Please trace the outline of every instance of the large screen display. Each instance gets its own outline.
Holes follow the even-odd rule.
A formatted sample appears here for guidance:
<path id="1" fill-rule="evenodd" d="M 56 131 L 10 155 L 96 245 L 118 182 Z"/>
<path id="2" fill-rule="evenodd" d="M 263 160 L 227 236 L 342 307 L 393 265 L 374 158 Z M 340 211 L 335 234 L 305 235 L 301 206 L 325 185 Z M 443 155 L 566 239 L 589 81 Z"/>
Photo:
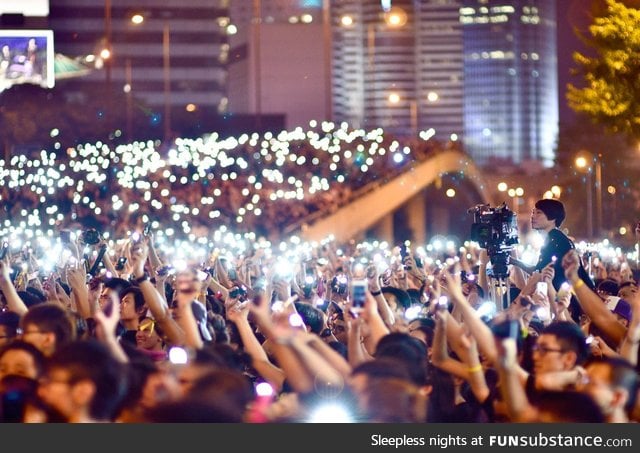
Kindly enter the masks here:
<path id="1" fill-rule="evenodd" d="M 53 33 L 51 30 L 0 30 L 0 92 L 16 84 L 31 83 L 47 88 L 53 88 L 55 81 Z"/>

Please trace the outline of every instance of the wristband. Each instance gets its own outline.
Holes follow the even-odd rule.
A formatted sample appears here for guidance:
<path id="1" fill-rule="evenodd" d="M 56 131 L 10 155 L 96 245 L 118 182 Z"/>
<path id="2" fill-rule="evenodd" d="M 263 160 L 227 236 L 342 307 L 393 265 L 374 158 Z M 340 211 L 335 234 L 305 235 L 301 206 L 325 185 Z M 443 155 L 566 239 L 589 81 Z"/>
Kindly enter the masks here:
<path id="1" fill-rule="evenodd" d="M 370 294 L 375 297 L 381 295 L 382 293 L 382 291 L 380 290 L 378 291 L 371 291 Z"/>
<path id="2" fill-rule="evenodd" d="M 572 284 L 573 288 L 575 289 L 579 288 L 585 284 L 583 280 L 580 278 L 579 278 L 573 283 Z"/>
<path id="3" fill-rule="evenodd" d="M 470 373 L 473 373 L 482 371 L 482 365 L 480 364 L 478 364 L 472 367 L 469 367 L 467 371 Z"/>
<path id="4" fill-rule="evenodd" d="M 145 272 L 142 276 L 134 279 L 131 281 L 135 284 L 138 285 L 141 283 L 149 280 L 149 275 Z"/>

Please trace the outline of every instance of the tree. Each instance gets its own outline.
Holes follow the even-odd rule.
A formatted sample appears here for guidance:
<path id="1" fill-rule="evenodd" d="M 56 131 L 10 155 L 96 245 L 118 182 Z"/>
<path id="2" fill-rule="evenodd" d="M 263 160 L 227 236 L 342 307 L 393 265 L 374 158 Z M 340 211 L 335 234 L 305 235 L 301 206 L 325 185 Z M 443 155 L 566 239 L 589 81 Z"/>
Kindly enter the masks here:
<path id="1" fill-rule="evenodd" d="M 568 87 L 567 98 L 569 105 L 574 111 L 585 114 L 594 122 L 602 125 L 609 131 L 622 134 L 632 141 L 640 140 L 640 74 L 640 9 L 634 8 L 614 0 L 607 0 L 604 15 L 595 18 L 593 23 L 589 28 L 590 37 L 587 42 L 596 54 L 592 57 L 578 52 L 574 53 L 574 60 L 579 67 L 573 71 L 584 78 L 584 87 L 578 88 L 571 83 Z"/>

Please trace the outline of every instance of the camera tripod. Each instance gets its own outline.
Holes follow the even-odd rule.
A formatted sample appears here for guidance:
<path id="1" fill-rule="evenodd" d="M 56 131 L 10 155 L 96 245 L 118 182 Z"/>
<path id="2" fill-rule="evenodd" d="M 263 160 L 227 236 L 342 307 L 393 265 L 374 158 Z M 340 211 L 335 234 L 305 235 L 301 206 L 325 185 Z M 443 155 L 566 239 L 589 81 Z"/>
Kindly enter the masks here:
<path id="1" fill-rule="evenodd" d="M 505 276 L 493 277 L 488 276 L 489 286 L 489 293 L 490 299 L 494 302 L 498 312 L 502 311 L 510 306 L 511 302 L 509 282 L 509 275 Z M 506 306 L 504 297 L 506 293 Z"/>

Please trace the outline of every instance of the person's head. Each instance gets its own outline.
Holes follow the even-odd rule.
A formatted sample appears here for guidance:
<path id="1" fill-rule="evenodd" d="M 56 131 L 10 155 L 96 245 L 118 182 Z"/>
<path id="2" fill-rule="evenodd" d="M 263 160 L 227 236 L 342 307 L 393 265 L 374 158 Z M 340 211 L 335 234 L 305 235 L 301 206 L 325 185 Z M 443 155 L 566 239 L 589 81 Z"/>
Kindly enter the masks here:
<path id="1" fill-rule="evenodd" d="M 538 338 L 536 343 L 533 347 L 533 352 L 534 372 L 537 374 L 554 371 L 565 371 L 573 369 L 577 365 L 581 365 L 588 356 L 589 350 L 585 336 L 581 329 L 574 323 L 567 321 L 558 321 L 550 324 L 543 329 Z"/>
<path id="2" fill-rule="evenodd" d="M 47 303 L 39 304 L 29 309 L 26 314 L 22 317 L 20 325 L 21 331 L 21 336 L 23 340 L 32 344 L 36 347 L 46 356 L 50 356 L 54 351 L 72 341 L 76 339 L 76 327 L 74 322 L 68 314 L 60 305 L 48 301 Z"/>
<path id="3" fill-rule="evenodd" d="M 149 317 L 144 317 L 139 323 L 136 334 L 136 344 L 138 348 L 149 351 L 161 351 L 164 347 L 164 340 L 162 331 L 155 320 Z"/>
<path id="4" fill-rule="evenodd" d="M 601 299 L 606 300 L 607 297 L 612 296 L 617 296 L 619 290 L 619 286 L 617 282 L 611 279 L 605 279 L 600 281 L 596 287 L 596 291 L 598 295 Z"/>
<path id="5" fill-rule="evenodd" d="M 565 209 L 563 203 L 557 200 L 551 199 L 541 199 L 536 202 L 531 216 L 532 228 L 535 229 L 549 230 L 555 227 L 560 227 L 566 216 Z"/>
<path id="6" fill-rule="evenodd" d="M 480 285 L 474 281 L 466 281 L 462 283 L 462 290 L 463 294 L 467 299 L 472 306 L 476 306 L 484 297 L 484 291 Z"/>
<path id="7" fill-rule="evenodd" d="M 349 380 L 349 385 L 354 394 L 359 395 L 363 394 L 367 388 L 371 380 L 375 379 L 390 378 L 403 380 L 407 382 L 412 382 L 412 376 L 407 365 L 403 362 L 392 357 L 381 357 L 363 362 L 353 368 Z"/>
<path id="8" fill-rule="evenodd" d="M 307 303 L 301 302 L 293 302 L 296 310 L 302 319 L 309 332 L 319 335 L 322 331 L 324 323 L 324 313 L 319 309 Z"/>
<path id="9" fill-rule="evenodd" d="M 368 384 L 358 396 L 359 406 L 360 411 L 369 422 L 380 423 L 421 423 L 425 421 L 427 410 L 427 397 L 418 385 L 404 379 L 394 378 L 375 378 L 369 380 Z"/>
<path id="10" fill-rule="evenodd" d="M 626 300 L 633 300 L 633 299 L 638 291 L 638 286 L 635 281 L 631 280 L 620 282 L 617 294 L 618 298 L 619 297 Z"/>
<path id="11" fill-rule="evenodd" d="M 62 414 L 70 422 L 103 421 L 114 421 L 122 399 L 126 393 L 126 375 L 122 366 L 112 355 L 108 348 L 97 340 L 90 339 L 71 342 L 58 349 L 50 358 L 47 364 L 45 373 L 40 381 L 38 393 L 44 402 Z"/>
<path id="12" fill-rule="evenodd" d="M 18 333 L 19 325 L 20 321 L 20 317 L 17 313 L 10 311 L 0 311 L 0 347 L 10 342 L 15 339 Z"/>
<path id="13" fill-rule="evenodd" d="M 102 285 L 100 291 L 98 302 L 101 309 L 104 308 L 105 304 L 114 298 L 121 301 L 124 291 L 131 286 L 131 283 L 127 280 L 117 277 L 111 277 L 104 279 L 99 279 Z"/>
<path id="14" fill-rule="evenodd" d="M 31 344 L 21 340 L 15 340 L 0 348 L 0 379 L 10 375 L 14 375 L 26 377 L 32 379 L 38 379 L 42 373 L 45 361 L 45 357 L 36 347 Z"/>
<path id="15" fill-rule="evenodd" d="M 538 410 L 538 418 L 537 422 L 546 423 L 602 423 L 606 422 L 604 415 L 594 400 L 587 394 L 571 390 L 572 391 L 543 391 L 538 394 L 535 405 Z"/>
<path id="16" fill-rule="evenodd" d="M 46 296 L 37 294 L 35 289 L 31 289 L 27 288 L 27 290 L 23 291 L 17 291 L 17 293 L 20 298 L 28 308 L 30 308 L 36 305 L 46 302 L 47 300 Z"/>
<path id="17" fill-rule="evenodd" d="M 583 380 L 576 385 L 579 391 L 589 394 L 599 406 L 607 418 L 613 417 L 625 417 L 631 411 L 635 404 L 638 387 L 638 378 L 635 368 L 627 360 L 617 357 L 604 357 L 591 360 L 585 367 L 587 374 Z M 618 418 L 616 421 L 623 421 Z"/>
<path id="18" fill-rule="evenodd" d="M 408 327 L 408 331 L 410 335 L 424 342 L 429 349 L 432 345 L 433 339 L 435 326 L 435 322 L 429 318 L 417 318 L 409 322 Z"/>
<path id="19" fill-rule="evenodd" d="M 142 292 L 138 287 L 130 286 L 123 291 L 120 306 L 120 317 L 123 322 L 131 321 L 135 322 L 144 316 L 147 307 Z"/>
<path id="20" fill-rule="evenodd" d="M 187 391 L 186 398 L 201 401 L 206 401 L 212 404 L 221 404 L 235 414 L 238 421 L 242 421 L 247 407 L 251 403 L 255 396 L 254 389 L 249 378 L 240 372 L 228 369 L 216 369 L 208 372 L 196 379 Z"/>
<path id="21" fill-rule="evenodd" d="M 374 358 L 391 357 L 400 360 L 407 364 L 414 383 L 420 386 L 425 385 L 427 380 L 427 370 L 428 361 L 426 344 L 408 333 L 400 332 L 394 332 L 383 336 L 378 342 L 374 354 Z"/>
<path id="22" fill-rule="evenodd" d="M 336 311 L 328 318 L 328 325 L 331 332 L 336 338 L 340 342 L 344 344 L 348 344 L 348 338 L 346 321 L 344 319 L 344 315 L 342 311 Z"/>
<path id="23" fill-rule="evenodd" d="M 411 306 L 411 298 L 409 294 L 403 289 L 392 286 L 386 286 L 381 288 L 384 297 L 391 309 L 395 313 L 403 320 L 405 310 Z"/>
<path id="24" fill-rule="evenodd" d="M 616 320 L 626 328 L 631 320 L 632 314 L 632 308 L 629 302 L 620 298 L 612 311 L 616 318 Z"/>

